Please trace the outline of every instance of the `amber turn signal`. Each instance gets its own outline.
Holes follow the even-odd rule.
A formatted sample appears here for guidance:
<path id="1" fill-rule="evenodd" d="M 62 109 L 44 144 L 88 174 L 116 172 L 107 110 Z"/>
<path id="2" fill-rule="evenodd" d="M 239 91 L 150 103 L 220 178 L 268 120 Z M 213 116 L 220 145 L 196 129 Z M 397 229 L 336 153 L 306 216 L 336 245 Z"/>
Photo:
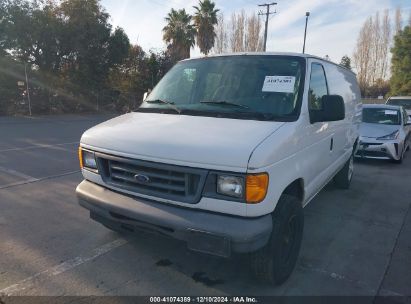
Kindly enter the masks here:
<path id="1" fill-rule="evenodd" d="M 265 197 L 267 192 L 269 180 L 268 174 L 264 173 L 260 174 L 250 174 L 246 176 L 246 202 L 250 204 L 255 204 L 261 202 Z"/>
<path id="2" fill-rule="evenodd" d="M 79 159 L 80 169 L 83 169 L 83 163 L 82 150 L 80 146 L 78 149 L 78 155 Z"/>

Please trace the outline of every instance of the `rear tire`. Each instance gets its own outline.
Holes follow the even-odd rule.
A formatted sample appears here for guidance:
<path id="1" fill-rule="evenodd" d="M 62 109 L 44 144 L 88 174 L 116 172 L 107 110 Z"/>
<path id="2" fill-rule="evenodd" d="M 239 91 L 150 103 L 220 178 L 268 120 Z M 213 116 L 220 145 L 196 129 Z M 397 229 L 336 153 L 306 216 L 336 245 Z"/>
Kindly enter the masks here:
<path id="1" fill-rule="evenodd" d="M 295 266 L 298 256 L 301 244 L 304 222 L 303 208 L 300 200 L 293 196 L 283 194 L 280 199 L 276 208 L 272 215 L 273 221 L 273 227 L 270 239 L 266 246 L 251 254 L 250 261 L 252 270 L 256 278 L 263 282 L 279 285 L 286 281 L 291 274 Z"/>
<path id="2" fill-rule="evenodd" d="M 354 157 L 352 153 L 350 157 L 350 158 L 346 163 L 344 166 L 337 174 L 334 178 L 334 181 L 337 187 L 343 189 L 349 189 L 354 171 Z"/>

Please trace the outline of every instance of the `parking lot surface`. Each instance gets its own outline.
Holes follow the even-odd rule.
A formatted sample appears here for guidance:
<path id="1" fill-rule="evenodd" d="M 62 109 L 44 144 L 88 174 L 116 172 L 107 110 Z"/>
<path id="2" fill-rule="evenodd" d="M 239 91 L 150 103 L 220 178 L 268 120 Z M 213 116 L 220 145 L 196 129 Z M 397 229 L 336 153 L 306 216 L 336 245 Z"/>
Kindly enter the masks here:
<path id="1" fill-rule="evenodd" d="M 385 161 L 357 161 L 350 191 L 337 190 L 331 183 L 305 208 L 305 229 L 300 257 L 295 271 L 286 283 L 278 287 L 261 284 L 252 277 L 245 256 L 235 256 L 229 259 L 217 258 L 187 251 L 185 244 L 169 239 L 142 233 L 134 237 L 124 237 L 89 219 L 89 213 L 78 205 L 74 190 L 82 178 L 78 168 L 77 147 L 82 132 L 94 125 L 109 118 L 108 116 L 55 116 L 51 117 L 19 118 L 0 117 L 0 294 L 7 295 L 206 295 L 368 295 L 411 296 L 411 152 L 407 153 L 404 163 L 400 165 Z"/>

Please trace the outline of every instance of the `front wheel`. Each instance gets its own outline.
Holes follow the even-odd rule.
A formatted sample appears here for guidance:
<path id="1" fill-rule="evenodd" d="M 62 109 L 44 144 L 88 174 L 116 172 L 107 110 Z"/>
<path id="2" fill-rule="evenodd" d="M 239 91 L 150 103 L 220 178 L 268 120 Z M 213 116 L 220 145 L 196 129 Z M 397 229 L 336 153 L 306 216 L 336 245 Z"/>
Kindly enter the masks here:
<path id="1" fill-rule="evenodd" d="M 399 159 L 398 160 L 394 160 L 394 162 L 398 164 L 402 164 L 404 157 L 404 153 L 405 155 L 406 149 L 404 145 L 403 150 Z"/>
<path id="2" fill-rule="evenodd" d="M 338 172 L 334 178 L 334 183 L 335 181 L 336 186 L 342 189 L 348 189 L 350 186 L 354 171 L 354 156 L 355 155 L 351 154 L 350 158 L 346 163 L 342 169 Z"/>
<path id="3" fill-rule="evenodd" d="M 284 194 L 282 195 L 272 216 L 273 220 L 273 228 L 270 239 L 267 245 L 258 251 L 251 254 L 251 266 L 255 276 L 261 281 L 276 285 L 279 285 L 286 281 L 291 274 L 295 266 L 298 256 L 301 244 L 304 222 L 303 210 L 301 202 L 296 197 Z"/>

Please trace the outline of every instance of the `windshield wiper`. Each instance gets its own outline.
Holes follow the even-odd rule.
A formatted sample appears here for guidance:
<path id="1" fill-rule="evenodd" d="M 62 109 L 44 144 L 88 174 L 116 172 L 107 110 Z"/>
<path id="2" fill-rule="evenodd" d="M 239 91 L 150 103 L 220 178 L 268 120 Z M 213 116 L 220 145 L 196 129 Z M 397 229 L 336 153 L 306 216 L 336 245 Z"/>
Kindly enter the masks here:
<path id="1" fill-rule="evenodd" d="M 249 109 L 251 108 L 245 105 L 234 103 L 222 100 L 220 101 L 211 101 L 203 100 L 205 101 L 200 101 L 200 103 L 211 104 L 217 104 L 228 105 L 235 106 L 241 108 Z"/>
<path id="2" fill-rule="evenodd" d="M 167 105 L 171 108 L 175 110 L 179 114 L 181 114 L 181 110 L 172 102 L 166 100 L 160 99 L 155 99 L 153 100 L 145 100 L 145 102 L 154 104 L 157 103 L 162 103 Z"/>

